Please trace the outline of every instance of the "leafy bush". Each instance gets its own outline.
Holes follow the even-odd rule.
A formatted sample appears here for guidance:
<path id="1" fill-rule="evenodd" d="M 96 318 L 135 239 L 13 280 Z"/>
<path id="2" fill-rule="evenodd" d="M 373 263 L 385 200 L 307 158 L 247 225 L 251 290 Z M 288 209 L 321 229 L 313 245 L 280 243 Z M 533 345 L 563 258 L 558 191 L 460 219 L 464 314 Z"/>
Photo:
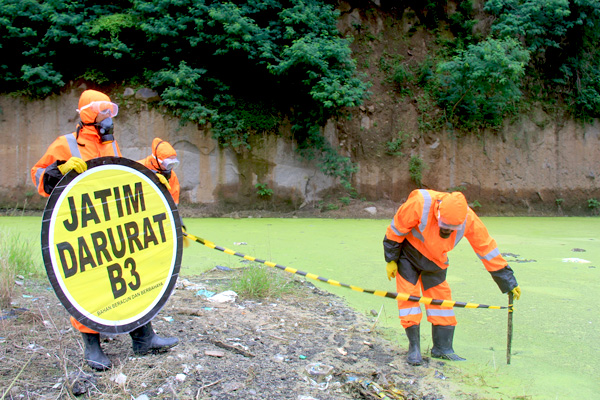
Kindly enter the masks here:
<path id="1" fill-rule="evenodd" d="M 399 131 L 396 137 L 390 141 L 386 143 L 386 153 L 390 155 L 397 156 L 403 156 L 402 148 L 405 142 L 409 136 L 408 134 L 401 131 Z"/>
<path id="2" fill-rule="evenodd" d="M 597 77 L 600 64 L 600 50 L 597 45 L 600 39 L 600 3 L 596 0 L 579 0 L 575 1 L 559 0 L 487 0 L 483 9 L 493 15 L 496 19 L 492 27 L 492 33 L 500 38 L 511 37 L 522 41 L 532 55 L 533 66 L 541 75 L 542 84 L 550 84 L 554 87 L 546 96 L 553 98 L 562 91 L 566 92 L 567 103 L 575 115 L 583 118 L 600 116 L 600 84 Z"/>
<path id="3" fill-rule="evenodd" d="M 268 188 L 266 184 L 261 183 L 257 183 L 256 182 L 255 187 L 257 190 L 257 194 L 261 197 L 265 198 L 270 197 L 273 195 L 273 190 Z"/>
<path id="4" fill-rule="evenodd" d="M 288 116 L 295 127 L 295 137 L 301 148 L 314 147 L 313 157 L 321 161 L 324 171 L 344 175 L 346 181 L 353 168 L 346 162 L 341 171 L 328 165 L 334 151 L 322 140 L 314 140 L 327 119 L 340 112 L 341 107 L 358 106 L 368 94 L 368 85 L 357 74 L 348 39 L 341 36 L 336 25 L 339 15 L 332 5 L 322 0 L 307 0 L 300 2 L 280 0 L 222 2 L 217 0 L 195 1 L 191 0 L 119 1 L 104 3 L 74 2 L 63 0 L 40 2 L 32 0 L 5 0 L 0 10 L 0 80 L 3 92 L 20 92 L 36 97 L 44 97 L 57 92 L 67 83 L 84 77 L 97 83 L 134 81 L 151 87 L 161 94 L 161 104 L 184 121 L 210 125 L 215 138 L 224 146 L 249 147 L 249 136 L 256 133 L 273 132 L 284 116 Z"/>
<path id="5" fill-rule="evenodd" d="M 593 213 L 597 215 L 600 211 L 600 201 L 594 198 L 590 198 L 587 202 L 588 208 L 590 208 L 591 209 Z"/>
<path id="6" fill-rule="evenodd" d="M 489 39 L 476 45 L 470 45 L 466 51 L 461 51 L 453 60 L 439 64 L 437 70 L 439 83 L 438 102 L 446 111 L 448 120 L 464 127 L 487 126 L 496 126 L 500 125 L 504 116 L 515 110 L 521 96 L 520 81 L 525 72 L 525 67 L 529 59 L 529 55 L 516 40 L 509 38 L 501 40 Z"/>
<path id="7" fill-rule="evenodd" d="M 419 188 L 422 187 L 422 174 L 425 168 L 427 167 L 423 160 L 417 155 L 413 155 L 409 162 L 409 172 L 411 180 L 416 184 Z"/>

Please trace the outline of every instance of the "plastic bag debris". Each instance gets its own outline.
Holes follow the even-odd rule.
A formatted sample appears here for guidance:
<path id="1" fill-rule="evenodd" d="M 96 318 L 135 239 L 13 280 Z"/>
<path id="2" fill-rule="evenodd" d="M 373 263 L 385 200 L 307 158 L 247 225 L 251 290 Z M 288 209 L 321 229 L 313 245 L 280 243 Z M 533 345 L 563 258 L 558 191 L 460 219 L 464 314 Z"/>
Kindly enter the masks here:
<path id="1" fill-rule="evenodd" d="M 236 292 L 229 290 L 220 293 L 208 298 L 208 301 L 217 303 L 221 303 L 234 302 L 238 296 Z"/>
<path id="2" fill-rule="evenodd" d="M 209 291 L 205 289 L 201 289 L 196 292 L 196 296 L 203 296 L 207 298 L 210 298 L 215 295 L 215 292 Z"/>
<path id="3" fill-rule="evenodd" d="M 328 387 L 332 377 L 333 366 L 331 366 L 317 362 L 309 364 L 305 367 L 305 380 L 311 384 L 315 386 L 320 390 L 326 390 Z"/>

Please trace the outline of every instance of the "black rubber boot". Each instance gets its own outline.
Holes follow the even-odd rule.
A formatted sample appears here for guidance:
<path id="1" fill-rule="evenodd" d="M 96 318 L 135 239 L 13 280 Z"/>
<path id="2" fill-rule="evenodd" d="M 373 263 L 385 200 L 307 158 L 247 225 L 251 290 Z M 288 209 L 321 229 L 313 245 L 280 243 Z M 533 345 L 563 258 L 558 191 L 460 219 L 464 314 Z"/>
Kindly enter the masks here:
<path id="1" fill-rule="evenodd" d="M 165 351 L 173 347 L 178 344 L 178 338 L 173 337 L 169 338 L 162 338 L 155 333 L 150 322 L 145 325 L 136 329 L 130 333 L 132 340 L 133 351 L 137 355 L 143 355 L 151 352 L 156 353 Z"/>
<path id="2" fill-rule="evenodd" d="M 85 346 L 84 357 L 88 365 L 92 368 L 99 371 L 103 371 L 111 368 L 112 366 L 110 359 L 104 354 L 100 345 L 100 334 L 98 333 L 94 334 L 82 332 L 83 341 Z"/>
<path id="3" fill-rule="evenodd" d="M 409 341 L 409 347 L 407 357 L 407 363 L 411 365 L 416 366 L 422 365 L 423 360 L 421 355 L 420 348 L 420 325 L 414 325 L 404 329 Z"/>
<path id="4" fill-rule="evenodd" d="M 450 326 L 432 325 L 432 331 L 433 347 L 431 350 L 431 356 L 434 358 L 438 358 L 453 361 L 465 361 L 466 359 L 459 356 L 453 351 L 453 339 L 455 326 Z"/>

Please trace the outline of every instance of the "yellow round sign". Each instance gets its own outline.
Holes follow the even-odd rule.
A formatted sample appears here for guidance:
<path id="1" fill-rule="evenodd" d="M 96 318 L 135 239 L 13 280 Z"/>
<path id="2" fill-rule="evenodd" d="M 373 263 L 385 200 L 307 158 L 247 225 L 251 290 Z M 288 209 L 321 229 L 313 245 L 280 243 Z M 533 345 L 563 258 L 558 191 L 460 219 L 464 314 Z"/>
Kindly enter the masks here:
<path id="1" fill-rule="evenodd" d="M 122 158 L 104 157 L 88 161 L 88 170 L 82 174 L 70 173 L 66 175 L 52 193 L 46 206 L 42 226 L 42 250 L 47 272 L 53 287 L 62 303 L 76 320 L 99 332 L 126 333 L 151 320 L 165 303 L 172 291 L 179 272 L 182 250 L 181 221 L 175 205 L 169 193 L 152 172 L 137 162 Z"/>

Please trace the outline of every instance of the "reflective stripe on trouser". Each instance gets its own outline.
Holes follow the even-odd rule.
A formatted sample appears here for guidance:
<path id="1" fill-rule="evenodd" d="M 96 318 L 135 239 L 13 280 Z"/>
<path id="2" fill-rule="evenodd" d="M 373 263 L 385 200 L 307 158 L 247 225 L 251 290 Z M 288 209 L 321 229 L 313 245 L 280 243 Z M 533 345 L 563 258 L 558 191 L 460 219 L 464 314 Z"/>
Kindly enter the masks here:
<path id="1" fill-rule="evenodd" d="M 398 293 L 407 293 L 413 296 L 421 297 L 421 290 L 424 297 L 437 299 L 452 300 L 450 288 L 446 280 L 443 282 L 427 290 L 423 290 L 422 282 L 420 276 L 416 285 L 412 284 L 397 274 L 396 277 L 396 284 Z M 457 323 L 453 308 L 425 304 L 427 315 L 427 320 L 434 325 L 455 326 Z M 420 324 L 422 315 L 420 303 L 415 302 L 398 300 L 399 315 L 403 328 L 407 328 L 411 326 Z"/>
<path id="2" fill-rule="evenodd" d="M 89 328 L 77 321 L 74 317 L 70 317 L 71 324 L 72 324 L 74 328 L 83 333 L 90 333 L 94 334 L 99 332 L 93 330 Z"/>

